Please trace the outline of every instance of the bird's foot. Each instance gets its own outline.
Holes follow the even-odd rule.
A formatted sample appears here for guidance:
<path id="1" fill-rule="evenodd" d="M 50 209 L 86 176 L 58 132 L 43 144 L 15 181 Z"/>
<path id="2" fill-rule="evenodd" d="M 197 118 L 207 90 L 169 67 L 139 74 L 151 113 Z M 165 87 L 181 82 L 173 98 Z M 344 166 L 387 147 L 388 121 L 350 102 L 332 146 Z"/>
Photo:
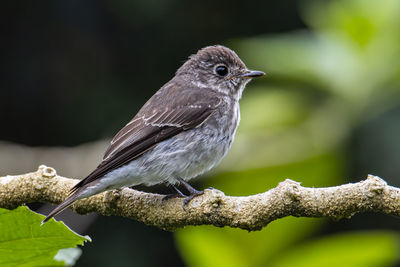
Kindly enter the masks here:
<path id="1" fill-rule="evenodd" d="M 184 199 L 182 207 L 185 212 L 186 210 L 185 208 L 188 203 L 194 198 L 203 194 L 205 192 L 203 191 L 193 190 L 195 191 L 190 191 L 191 194 Z"/>
<path id="2" fill-rule="evenodd" d="M 170 194 L 169 194 L 163 197 L 162 199 L 162 203 L 163 203 L 168 200 L 172 198 L 179 198 L 177 197 L 181 198 L 188 197 L 182 193 L 178 188 L 172 185 L 173 189 L 177 192 Z"/>
<path id="3" fill-rule="evenodd" d="M 194 188 L 183 179 L 181 178 L 177 178 L 179 182 L 183 185 L 190 194 L 190 195 L 187 196 L 182 193 L 174 186 L 173 187 L 177 192 L 178 193 L 182 194 L 185 198 L 182 205 L 183 210 L 186 211 L 185 207 L 192 199 L 203 194 L 205 192 L 197 190 Z"/>

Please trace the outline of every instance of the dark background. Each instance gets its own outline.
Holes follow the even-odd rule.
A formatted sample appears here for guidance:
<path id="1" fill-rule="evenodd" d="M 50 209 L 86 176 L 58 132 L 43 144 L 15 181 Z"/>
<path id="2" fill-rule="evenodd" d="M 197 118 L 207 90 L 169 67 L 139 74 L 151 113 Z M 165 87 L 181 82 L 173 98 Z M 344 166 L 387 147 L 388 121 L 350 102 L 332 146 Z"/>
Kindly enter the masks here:
<path id="1" fill-rule="evenodd" d="M 112 137 L 156 90 L 171 78 L 176 70 L 190 54 L 207 45 L 218 44 L 230 45 L 231 40 L 240 40 L 265 35 L 275 35 L 308 28 L 302 18 L 300 1 L 146 1 L 15 1 L 3 3 L 0 12 L 1 37 L 0 48 L 1 53 L 0 116 L 0 140 L 26 145 L 30 147 L 72 147 L 96 140 Z M 86 244 L 77 266 L 184 266 L 184 261 L 174 242 L 173 234 L 123 218 L 98 216 L 91 218 L 87 228 L 78 230 L 92 237 L 93 243 Z M 399 186 L 399 168 L 400 149 L 398 139 L 400 135 L 400 105 L 394 104 L 391 108 L 374 117 L 356 124 L 345 142 L 346 176 L 359 180 L 369 172 L 385 177 L 390 184 Z M 399 230 L 399 219 L 382 215 L 362 214 L 348 220 L 326 223 L 320 232 L 315 233 L 312 237 L 354 230 L 383 229 Z M 281 83 L 294 85 L 297 81 L 272 76 L 262 82 L 267 86 Z M 204 186 L 197 182 L 196 187 Z"/>
<path id="2" fill-rule="evenodd" d="M 250 2 L 232 1 L 185 1 L 170 0 L 161 2 L 155 1 L 69 1 L 13 2 L 2 8 L 0 17 L 4 30 L 1 44 L 3 73 L 0 98 L 7 99 L 0 107 L 1 125 L 5 125 L 13 131 L 1 131 L 0 139 L 31 145 L 75 145 L 113 135 L 141 106 L 153 93 L 173 76 L 176 70 L 188 56 L 207 45 L 222 44 L 228 39 L 246 37 L 269 32 L 281 32 L 304 27 L 298 15 L 295 1 L 254 1 Z M 38 128 L 43 129 L 52 125 L 52 131 L 28 132 L 24 129 Z"/>

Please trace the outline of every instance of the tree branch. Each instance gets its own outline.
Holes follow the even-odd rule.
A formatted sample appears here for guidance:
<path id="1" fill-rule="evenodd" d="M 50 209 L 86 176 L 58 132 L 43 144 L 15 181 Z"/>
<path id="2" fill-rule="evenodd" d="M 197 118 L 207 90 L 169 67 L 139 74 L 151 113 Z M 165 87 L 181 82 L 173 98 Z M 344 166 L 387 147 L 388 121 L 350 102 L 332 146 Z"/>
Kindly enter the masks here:
<path id="1" fill-rule="evenodd" d="M 215 189 L 206 189 L 204 194 L 193 199 L 186 207 L 186 212 L 182 208 L 182 199 L 171 199 L 162 203 L 163 195 L 142 192 L 127 188 L 105 192 L 76 202 L 71 208 L 77 212 L 83 214 L 91 212 L 98 212 L 104 215 L 113 215 L 126 217 L 132 219 L 167 230 L 172 230 L 189 225 L 204 225 L 227 226 L 249 230 L 259 230 L 278 218 L 289 216 L 304 217 L 327 217 L 335 219 L 348 218 L 359 212 L 378 212 L 391 215 L 400 216 L 400 188 L 388 186 L 386 182 L 377 176 L 369 175 L 367 179 L 357 183 L 325 188 L 304 188 L 298 183 L 288 179 L 282 182 L 275 188 L 260 194 L 244 197 L 225 196 L 223 192 Z M 41 165 L 36 172 L 21 175 L 0 177 L 0 207 L 11 209 L 23 204 L 33 202 L 42 202 L 61 203 L 66 197 L 70 189 L 78 180 L 58 176 L 53 168 Z"/>

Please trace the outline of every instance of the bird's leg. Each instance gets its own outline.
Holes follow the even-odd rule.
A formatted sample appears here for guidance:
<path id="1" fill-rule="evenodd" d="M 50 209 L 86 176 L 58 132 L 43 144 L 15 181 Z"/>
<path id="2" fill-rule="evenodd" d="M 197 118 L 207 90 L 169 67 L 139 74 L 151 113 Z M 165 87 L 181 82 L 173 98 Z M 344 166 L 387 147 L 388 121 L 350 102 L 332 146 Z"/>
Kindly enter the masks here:
<path id="1" fill-rule="evenodd" d="M 183 210 L 185 210 L 185 206 L 195 197 L 203 194 L 205 192 L 203 191 L 199 191 L 194 188 L 184 180 L 182 178 L 178 178 L 178 179 L 189 192 L 191 194 L 188 196 L 186 196 L 185 200 L 183 202 Z"/>
<path id="2" fill-rule="evenodd" d="M 167 200 L 172 198 L 179 197 L 188 197 L 182 193 L 176 186 L 172 185 L 171 185 L 172 187 L 175 191 L 175 193 L 169 194 L 164 197 L 163 196 L 162 203 Z"/>

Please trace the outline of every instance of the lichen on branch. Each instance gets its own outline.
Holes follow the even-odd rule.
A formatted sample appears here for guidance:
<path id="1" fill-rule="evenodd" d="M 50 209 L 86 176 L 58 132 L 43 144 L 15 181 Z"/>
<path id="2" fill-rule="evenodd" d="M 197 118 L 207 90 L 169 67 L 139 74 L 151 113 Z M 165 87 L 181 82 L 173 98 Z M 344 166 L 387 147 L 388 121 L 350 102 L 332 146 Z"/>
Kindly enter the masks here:
<path id="1" fill-rule="evenodd" d="M 83 214 L 91 212 L 97 212 L 106 215 L 122 216 L 167 230 L 171 230 L 190 225 L 213 225 L 221 227 L 227 226 L 249 230 L 260 230 L 274 220 L 288 216 L 305 217 L 327 217 L 335 219 L 348 218 L 357 213 L 366 212 L 376 212 L 393 215 L 400 217 L 400 189 L 389 185 L 383 180 L 377 176 L 369 175 L 367 179 L 360 182 L 325 188 L 311 188 L 303 187 L 297 182 L 287 179 L 271 190 L 255 195 L 239 197 L 227 196 L 222 192 L 216 189 L 206 189 L 203 195 L 196 197 L 186 206 L 186 210 L 181 209 L 183 199 L 177 198 L 162 201 L 163 195 L 143 192 L 127 188 L 105 192 L 76 202 L 71 208 L 78 213 Z M 75 184 L 78 180 L 58 176 L 53 168 L 42 165 L 36 172 L 13 176 L 0 177 L 0 207 L 11 209 L 23 204 L 33 202 L 54 203 L 59 204 L 66 198 L 71 187 Z"/>

